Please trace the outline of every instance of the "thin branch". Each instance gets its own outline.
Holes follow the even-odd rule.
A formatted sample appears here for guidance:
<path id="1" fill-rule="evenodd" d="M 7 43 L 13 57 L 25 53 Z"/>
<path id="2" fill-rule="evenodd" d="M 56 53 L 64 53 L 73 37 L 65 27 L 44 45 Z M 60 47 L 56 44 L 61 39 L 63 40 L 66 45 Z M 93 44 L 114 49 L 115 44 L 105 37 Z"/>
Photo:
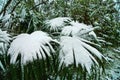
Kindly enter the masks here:
<path id="1" fill-rule="evenodd" d="M 20 2 L 22 0 L 18 1 L 11 11 L 12 14 L 13 12 L 17 6 Z"/>
<path id="2" fill-rule="evenodd" d="M 46 4 L 47 0 L 46 1 L 42 1 L 42 2 L 32 7 L 30 10 L 32 10 L 38 6 L 42 4 Z"/>
<path id="3" fill-rule="evenodd" d="M 10 4 L 12 1 L 13 0 L 8 0 L 5 6 L 4 5 L 4 9 L 3 7 L 0 13 L 1 16 L 2 12 L 4 16 L 5 15 L 7 8 Z"/>

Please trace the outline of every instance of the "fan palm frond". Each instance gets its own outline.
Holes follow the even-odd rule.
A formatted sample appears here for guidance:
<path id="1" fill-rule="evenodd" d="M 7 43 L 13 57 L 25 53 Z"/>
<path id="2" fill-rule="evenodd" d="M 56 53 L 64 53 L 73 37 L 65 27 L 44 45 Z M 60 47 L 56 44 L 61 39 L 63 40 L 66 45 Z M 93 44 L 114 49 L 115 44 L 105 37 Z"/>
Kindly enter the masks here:
<path id="1" fill-rule="evenodd" d="M 82 65 L 80 66 L 84 69 L 82 70 L 86 69 L 88 72 L 89 73 L 90 73 L 91 67 L 95 64 L 99 65 L 99 61 L 97 60 L 102 60 L 103 55 L 96 49 L 93 47 L 80 40 L 79 38 L 75 37 L 69 37 L 65 36 L 61 37 L 61 46 L 60 55 L 59 57 L 61 61 L 61 65 L 63 62 L 65 65 L 66 66 L 70 66 L 68 65 L 74 64 L 74 57 L 76 62 L 75 63 L 78 68 L 78 65 Z M 96 57 L 98 58 L 95 58 Z"/>
<path id="2" fill-rule="evenodd" d="M 48 20 L 44 22 L 49 26 L 47 27 L 51 30 L 49 31 L 56 31 L 60 30 L 64 27 L 65 23 L 66 22 L 71 20 L 71 18 L 67 17 L 59 17 L 49 20 Z"/>
<path id="3" fill-rule="evenodd" d="M 7 48 L 9 45 L 11 39 L 9 34 L 5 31 L 2 31 L 0 28 L 0 54 L 5 54 L 7 50 Z"/>
<path id="4" fill-rule="evenodd" d="M 77 35 L 80 30 L 79 31 L 79 27 L 67 26 L 65 26 L 62 31 L 61 34 L 67 36 L 72 35 L 73 36 Z"/>
<path id="5" fill-rule="evenodd" d="M 68 35 L 74 36 L 78 36 L 84 38 L 88 38 L 86 39 L 91 38 L 97 39 L 97 37 L 94 31 L 92 31 L 98 27 L 93 28 L 93 27 L 85 24 L 72 21 L 71 23 L 70 21 L 71 26 L 65 26 L 62 30 L 61 34 L 64 35 L 70 36 Z M 89 37 L 89 36 L 93 36 L 94 37 Z"/>
<path id="6" fill-rule="evenodd" d="M 21 56 L 21 62 L 22 64 L 26 64 L 27 62 L 32 61 L 36 59 L 37 59 L 37 57 L 41 59 L 44 58 L 46 58 L 46 54 L 48 56 L 50 56 L 50 52 L 54 53 L 55 52 L 51 44 L 50 43 L 51 41 L 55 42 L 48 34 L 41 31 L 36 31 L 31 34 L 21 34 L 17 36 L 15 40 L 12 41 L 14 42 L 12 42 L 8 51 L 8 53 L 11 57 L 11 58 L 10 62 L 14 64 L 17 60 L 18 55 L 20 54 Z"/>

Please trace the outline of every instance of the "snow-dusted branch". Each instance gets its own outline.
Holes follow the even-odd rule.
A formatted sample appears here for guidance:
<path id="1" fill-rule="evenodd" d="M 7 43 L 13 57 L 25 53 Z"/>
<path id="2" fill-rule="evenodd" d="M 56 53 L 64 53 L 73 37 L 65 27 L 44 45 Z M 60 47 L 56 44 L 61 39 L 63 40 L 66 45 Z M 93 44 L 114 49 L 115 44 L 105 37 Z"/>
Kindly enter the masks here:
<path id="1" fill-rule="evenodd" d="M 21 0 L 17 2 L 11 11 L 12 14 L 13 12 L 16 8 L 17 6 L 21 1 Z"/>
<path id="2" fill-rule="evenodd" d="M 3 12 L 3 15 L 5 15 L 7 8 L 10 4 L 11 4 L 12 0 L 8 0 L 7 2 L 0 12 L 0 16 Z"/>
<path id="3" fill-rule="evenodd" d="M 32 10 L 38 6 L 42 4 L 46 4 L 47 1 L 42 1 L 42 2 L 32 7 L 30 10 Z"/>

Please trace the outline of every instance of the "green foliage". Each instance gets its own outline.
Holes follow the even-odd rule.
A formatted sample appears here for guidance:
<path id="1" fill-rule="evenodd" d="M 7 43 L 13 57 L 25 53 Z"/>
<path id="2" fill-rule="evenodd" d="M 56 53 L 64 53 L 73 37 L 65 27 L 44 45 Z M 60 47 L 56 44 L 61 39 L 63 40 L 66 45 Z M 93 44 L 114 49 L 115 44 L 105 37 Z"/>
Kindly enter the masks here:
<path id="1" fill-rule="evenodd" d="M 34 0 L 28 0 L 30 1 L 25 0 L 19 1 L 12 1 L 10 6 L 9 4 L 6 9 L 6 13 L 12 14 L 10 17 L 10 19 L 8 21 L 7 29 L 11 29 L 9 31 L 13 32 L 13 31 L 18 34 L 18 33 L 22 33 L 25 32 L 30 33 L 36 30 L 41 30 L 41 27 L 44 26 L 43 20 L 49 19 L 57 17 L 72 17 L 73 19 L 86 24 L 95 26 L 99 26 L 101 28 L 98 30 L 96 30 L 98 36 L 103 37 L 105 40 L 110 42 L 116 45 L 117 44 L 119 43 L 120 25 L 119 20 L 120 22 L 119 15 L 119 6 L 118 9 L 114 7 L 116 6 L 114 5 L 119 5 L 119 2 L 115 2 L 111 0 L 105 1 L 99 0 L 93 1 L 95 0 L 74 0 L 66 1 L 68 0 L 63 1 L 57 0 L 46 1 L 48 0 L 42 1 L 38 0 L 38 2 L 34 2 Z M 4 22 L 1 26 L 2 27 L 6 26 Z M 13 5 L 12 3 L 18 4 L 19 5 Z M 13 8 L 15 8 L 13 12 L 12 13 Z M 11 7 L 10 10 L 8 7 Z"/>
<path id="2" fill-rule="evenodd" d="M 114 46 L 119 46 L 120 40 L 120 26 L 119 11 L 114 6 L 120 2 L 115 2 L 112 0 L 102 1 L 104 0 L 51 0 L 53 1 L 45 0 L 38 0 L 38 3 L 33 0 L 6 0 L 11 2 L 4 4 L 2 9 L 0 13 L 0 28 L 3 30 L 7 30 L 12 36 L 17 35 L 21 33 L 29 33 L 29 34 L 37 30 L 47 31 L 50 35 L 52 37 L 59 40 L 59 33 L 52 33 L 47 29 L 44 28 L 46 25 L 44 21 L 50 19 L 57 17 L 70 17 L 74 20 L 89 25 L 93 25 L 94 27 L 99 26 L 100 28 L 95 31 L 97 35 L 103 38 L 107 42 L 111 42 Z M 54 56 L 52 53 L 52 57 L 47 57 L 47 59 L 39 59 L 29 63 L 25 65 L 21 65 L 19 56 L 18 59 L 19 61 L 15 64 L 10 64 L 10 56 L 6 55 L 0 55 L 0 79 L 5 80 L 34 80 L 32 79 L 39 80 L 52 80 L 50 79 L 57 80 L 73 80 L 71 79 L 80 80 L 78 79 L 85 80 L 101 80 L 102 72 L 101 72 L 101 66 L 102 67 L 104 73 L 104 62 L 100 62 L 100 67 L 95 67 L 93 66 L 91 71 L 91 75 L 87 73 L 87 71 L 82 69 L 82 68 L 79 64 L 79 68 L 74 65 L 71 65 L 67 67 L 63 65 L 59 67 L 60 62 L 58 57 L 59 55 L 58 45 L 54 44 L 53 45 L 56 51 L 56 53 Z M 7 20 L 3 21 L 6 15 L 7 15 L 10 14 L 10 16 Z M 102 43 L 105 45 L 108 43 Z M 6 52 L 7 54 L 7 49 Z"/>

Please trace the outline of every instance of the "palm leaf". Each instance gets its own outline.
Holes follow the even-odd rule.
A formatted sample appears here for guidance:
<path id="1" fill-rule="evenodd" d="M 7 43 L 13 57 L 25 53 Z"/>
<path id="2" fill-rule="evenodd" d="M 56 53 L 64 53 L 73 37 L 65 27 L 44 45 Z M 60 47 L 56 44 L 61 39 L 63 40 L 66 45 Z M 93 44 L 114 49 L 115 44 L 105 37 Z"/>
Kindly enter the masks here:
<path id="1" fill-rule="evenodd" d="M 89 39 L 92 37 L 88 37 L 91 35 L 93 36 L 92 39 L 94 36 L 94 39 L 97 39 L 97 37 L 94 31 L 92 31 L 98 27 L 93 28 L 92 26 L 81 23 L 76 22 L 72 21 L 70 22 L 71 26 L 65 26 L 62 30 L 61 35 L 63 35 L 70 36 L 68 35 L 74 36 L 78 36 L 84 38 L 89 38 Z"/>
<path id="2" fill-rule="evenodd" d="M 47 25 L 48 29 L 50 29 L 50 31 L 56 31 L 60 30 L 65 26 L 65 22 L 70 21 L 72 19 L 68 17 L 58 17 L 50 20 L 46 20 L 45 22 Z"/>
<path id="3" fill-rule="evenodd" d="M 8 36 L 10 36 L 6 31 L 2 31 L 0 28 L 0 54 L 5 54 L 7 50 L 7 48 L 9 45 L 11 38 Z"/>
<path id="4" fill-rule="evenodd" d="M 0 62 L 0 67 L 4 72 L 5 70 L 5 69 L 1 61 Z"/>
<path id="5" fill-rule="evenodd" d="M 60 55 L 59 57 L 61 61 L 61 65 L 63 62 L 65 65 L 66 66 L 70 66 L 68 65 L 74 64 L 74 60 L 76 61 L 76 65 L 78 68 L 78 65 L 81 65 L 84 71 L 85 68 L 88 72 L 89 73 L 90 73 L 91 67 L 95 64 L 99 65 L 99 64 L 98 60 L 94 57 L 94 55 L 100 60 L 102 60 L 103 55 L 98 51 L 98 50 L 82 41 L 76 37 L 70 37 L 65 36 L 61 37 L 61 46 Z M 73 55 L 74 52 L 74 57 Z M 74 58 L 75 55 L 75 60 Z"/>
<path id="6" fill-rule="evenodd" d="M 45 58 L 46 58 L 45 52 L 48 56 L 50 56 L 50 52 L 54 53 L 55 52 L 51 44 L 50 45 L 51 40 L 52 42 L 56 42 L 56 41 L 52 39 L 52 38 L 48 36 L 48 34 L 41 31 L 36 31 L 31 34 L 21 34 L 17 36 L 15 40 L 12 41 L 14 42 L 12 42 L 8 51 L 8 53 L 11 57 L 11 61 L 10 59 L 11 63 L 12 63 L 14 64 L 17 60 L 18 55 L 20 54 L 21 56 L 21 63 L 25 64 L 30 61 L 32 61 L 38 58 L 42 59 L 42 55 L 44 59 Z"/>

